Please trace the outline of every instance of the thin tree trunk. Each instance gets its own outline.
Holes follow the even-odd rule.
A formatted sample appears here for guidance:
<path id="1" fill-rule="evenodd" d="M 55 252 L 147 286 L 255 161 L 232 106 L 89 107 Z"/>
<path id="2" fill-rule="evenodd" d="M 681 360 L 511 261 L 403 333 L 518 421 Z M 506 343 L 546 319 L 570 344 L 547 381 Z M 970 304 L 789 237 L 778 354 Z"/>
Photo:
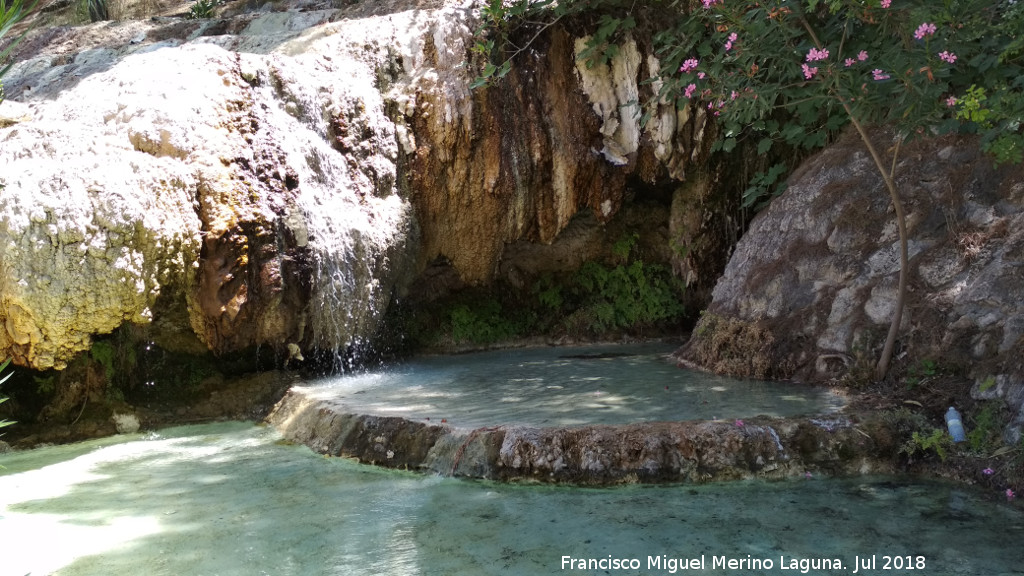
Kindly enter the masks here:
<path id="1" fill-rule="evenodd" d="M 900 247 L 900 262 L 899 279 L 895 307 L 886 340 L 880 357 L 876 366 L 876 378 L 881 381 L 888 372 L 901 322 L 905 303 L 909 273 L 908 236 L 907 232 L 905 212 L 894 181 L 894 174 L 899 148 L 898 144 L 893 157 L 892 169 L 887 170 L 880 155 L 872 143 L 865 129 L 855 117 L 848 105 L 844 101 L 843 106 L 866 146 L 881 175 L 889 193 L 896 215 Z"/>
<path id="2" fill-rule="evenodd" d="M 832 92 L 844 109 L 868 150 L 888 190 L 896 215 L 900 246 L 900 269 L 896 303 L 887 337 L 880 357 L 876 366 L 876 378 L 881 381 L 888 372 L 902 318 L 908 282 L 909 270 L 908 241 L 904 209 L 894 182 L 894 176 L 899 147 L 899 142 L 894 152 L 891 168 L 887 170 L 880 155 L 872 143 L 867 132 L 854 114 L 847 101 Z M 817 36 L 807 20 L 801 16 L 801 22 L 819 50 L 823 47 Z"/>

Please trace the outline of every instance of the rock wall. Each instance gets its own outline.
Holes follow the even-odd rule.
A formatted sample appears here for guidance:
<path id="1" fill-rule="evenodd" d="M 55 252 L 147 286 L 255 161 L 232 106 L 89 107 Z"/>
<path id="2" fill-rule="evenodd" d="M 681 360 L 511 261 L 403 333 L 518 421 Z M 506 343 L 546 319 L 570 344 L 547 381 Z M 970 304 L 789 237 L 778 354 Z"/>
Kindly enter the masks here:
<path id="1" fill-rule="evenodd" d="M 628 39 L 610 64 L 590 69 L 575 59 L 586 41 L 559 29 L 539 38 L 498 88 L 470 91 L 475 67 L 466 65 L 476 23 L 471 4 L 392 2 L 337 11 L 313 2 L 295 2 L 279 12 L 253 12 L 242 3 L 223 10 L 224 18 L 196 21 L 170 17 L 35 30 L 19 47 L 4 87 L 17 109 L 0 127 L 0 257 L 0 354 L 37 369 L 61 368 L 97 336 L 128 322 L 166 326 L 176 342 L 190 330 L 202 346 L 221 354 L 263 344 L 300 358 L 304 349 L 338 349 L 371 337 L 389 301 L 426 264 L 444 258 L 468 284 L 486 282 L 498 271 L 506 245 L 520 241 L 549 244 L 582 212 L 605 224 L 642 186 L 672 187 L 685 178 L 690 165 L 707 157 L 704 113 L 656 103 L 646 128 L 640 126 L 642 82 L 659 67 L 642 43 Z"/>
<path id="2" fill-rule="evenodd" d="M 715 370 L 755 376 L 820 380 L 840 377 L 857 366 L 877 359 L 894 307 L 899 266 L 898 235 L 887 192 L 865 148 L 853 133 L 803 165 L 790 179 L 788 190 L 753 221 L 713 292 L 713 300 L 681 357 Z M 909 231 L 910 287 L 899 339 L 898 359 L 904 363 L 930 360 L 962 375 L 961 394 L 973 388 L 975 396 L 1004 397 L 1020 411 L 1024 377 L 1024 172 L 1019 166 L 996 169 L 971 140 L 948 137 L 913 142 L 902 150 L 896 170 L 897 184 L 905 203 Z M 878 133 L 876 147 L 891 150 L 891 137 Z M 1019 412 L 1016 424 L 1024 423 L 1024 411 Z"/>
<path id="3" fill-rule="evenodd" d="M 639 83 L 657 72 L 658 62 L 630 40 L 610 63 L 589 69 L 578 57 L 586 38 L 573 38 L 560 28 L 535 42 L 527 56 L 517 61 L 507 79 L 493 90 L 469 92 L 473 70 L 461 65 L 466 53 L 437 50 L 428 66 L 432 73 L 424 78 L 414 74 L 417 98 L 406 107 L 418 142 L 412 164 L 414 199 L 423 227 L 422 263 L 445 258 L 469 284 L 489 281 L 500 263 L 505 244 L 520 240 L 551 244 L 577 214 L 588 211 L 604 223 L 618 213 L 633 181 L 650 185 L 684 179 L 689 158 L 708 154 L 700 137 L 706 119 L 702 112 L 692 116 L 688 107 L 678 112 L 668 103 L 649 109 L 655 119 L 642 129 L 639 122 L 644 111 L 635 103 L 651 95 Z M 451 39 L 434 37 L 434 45 L 452 46 Z"/>

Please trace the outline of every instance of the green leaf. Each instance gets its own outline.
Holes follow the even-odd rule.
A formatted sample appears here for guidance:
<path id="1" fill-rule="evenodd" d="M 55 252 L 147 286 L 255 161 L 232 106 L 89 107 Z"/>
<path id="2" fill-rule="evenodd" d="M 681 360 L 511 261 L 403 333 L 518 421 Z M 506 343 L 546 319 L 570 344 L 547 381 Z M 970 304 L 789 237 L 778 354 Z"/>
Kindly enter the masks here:
<path id="1" fill-rule="evenodd" d="M 757 147 L 757 154 L 762 155 L 766 154 L 770 149 L 773 143 L 772 138 L 762 138 Z"/>
<path id="2" fill-rule="evenodd" d="M 506 60 L 502 65 L 496 74 L 497 78 L 504 78 L 508 74 L 511 69 L 511 60 Z"/>

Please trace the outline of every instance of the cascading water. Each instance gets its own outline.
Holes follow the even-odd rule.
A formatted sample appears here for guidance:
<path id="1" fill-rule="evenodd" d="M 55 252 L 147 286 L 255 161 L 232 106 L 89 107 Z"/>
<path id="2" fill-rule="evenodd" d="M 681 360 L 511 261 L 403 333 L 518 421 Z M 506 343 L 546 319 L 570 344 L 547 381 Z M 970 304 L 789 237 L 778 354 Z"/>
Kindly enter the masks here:
<path id="1" fill-rule="evenodd" d="M 298 174 L 297 212 L 286 219 L 301 246 L 308 249 L 312 281 L 304 345 L 324 351 L 356 350 L 373 336 L 389 300 L 394 285 L 407 266 L 413 220 L 410 204 L 397 193 L 398 144 L 395 125 L 384 112 L 384 99 L 375 86 L 371 68 L 340 51 L 327 63 L 317 58 L 301 59 L 286 72 L 272 67 L 267 74 L 272 78 L 256 89 L 274 93 L 263 98 L 281 104 L 267 115 L 291 115 L 300 119 L 302 128 L 293 133 L 282 133 L 278 142 Z M 319 90 L 304 84 L 299 70 L 304 66 L 335 67 L 350 81 Z"/>

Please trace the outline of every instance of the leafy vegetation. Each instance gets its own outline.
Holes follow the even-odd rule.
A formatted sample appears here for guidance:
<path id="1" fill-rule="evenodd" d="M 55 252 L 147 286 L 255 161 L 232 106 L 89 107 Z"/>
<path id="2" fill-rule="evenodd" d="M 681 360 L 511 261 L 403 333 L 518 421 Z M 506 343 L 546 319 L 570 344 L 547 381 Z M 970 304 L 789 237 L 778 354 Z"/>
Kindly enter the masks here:
<path id="1" fill-rule="evenodd" d="M 914 431 L 910 440 L 905 443 L 901 451 L 909 456 L 913 456 L 919 452 L 925 454 L 933 453 L 939 457 L 941 461 L 945 461 L 952 447 L 952 440 L 946 432 L 940 428 L 934 428 L 928 435 L 919 431 Z"/>
<path id="2" fill-rule="evenodd" d="M 12 0 L 8 6 L 8 0 L 0 0 L 0 41 L 4 38 L 7 34 L 33 10 L 38 3 L 38 0 L 34 0 L 31 4 L 26 6 L 23 0 Z M 0 52 L 0 63 L 4 62 L 30 31 L 26 29 Z M 8 63 L 0 68 L 0 81 L 13 65 L 13 63 Z M 3 101 L 2 83 L 0 83 L 0 102 Z"/>
<path id="3" fill-rule="evenodd" d="M 190 6 L 188 17 L 191 19 L 207 19 L 212 18 L 215 14 L 215 9 L 222 4 L 222 0 L 198 0 Z"/>
<path id="4" fill-rule="evenodd" d="M 777 143 L 808 149 L 823 147 L 843 126 L 852 125 L 860 136 L 883 181 L 894 211 L 900 239 L 901 264 L 898 294 L 890 328 L 875 369 L 876 379 L 887 375 L 902 315 L 908 280 L 908 252 L 905 216 L 896 181 L 901 144 L 917 136 L 957 130 L 982 134 L 982 145 L 997 162 L 1021 161 L 1024 144 L 1020 121 L 1024 116 L 1024 46 L 1018 31 L 1024 28 L 1024 4 L 1011 0 L 826 0 L 741 2 L 729 0 L 653 1 L 635 11 L 636 4 L 615 0 L 491 0 L 484 11 L 485 25 L 475 52 L 501 64 L 486 63 L 477 86 L 500 81 L 513 61 L 548 25 L 585 10 L 600 16 L 583 55 L 592 66 L 616 55 L 616 42 L 636 26 L 639 14 L 654 29 L 653 44 L 660 61 L 657 99 L 674 101 L 679 109 L 691 108 L 716 117 L 720 127 L 716 149 L 730 153 L 743 139 L 756 141 L 758 154 L 765 154 Z M 757 174 L 744 193 L 743 204 L 754 207 L 775 187 L 782 169 Z M 882 124 L 894 130 L 893 147 L 876 144 L 868 127 Z M 516 34 L 517 26 L 531 31 Z"/>
<path id="5" fill-rule="evenodd" d="M 617 329 L 641 328 L 680 317 L 685 312 L 680 301 L 683 289 L 682 283 L 673 277 L 668 269 L 661 265 L 647 264 L 638 260 L 629 263 L 611 266 L 596 262 L 586 262 L 574 276 L 568 301 L 575 309 L 570 315 L 570 323 L 574 318 L 582 321 L 582 327 L 595 335 Z"/>
<path id="6" fill-rule="evenodd" d="M 991 401 L 985 403 L 972 416 L 967 437 L 968 445 L 973 452 L 986 454 L 992 452 L 1002 445 L 1001 433 L 1007 423 L 1007 419 L 1004 414 L 1003 401 Z"/>
<path id="7" fill-rule="evenodd" d="M 459 304 L 453 307 L 450 312 L 451 335 L 454 341 L 460 343 L 488 344 L 515 337 L 520 331 L 518 326 L 504 313 L 501 305 L 498 301 L 491 299 L 485 299 L 472 305 L 466 304 Z"/>
<path id="8" fill-rule="evenodd" d="M 905 381 L 908 388 L 912 389 L 921 384 L 925 383 L 930 379 L 939 374 L 939 366 L 934 360 L 924 359 L 911 365 L 907 370 Z"/>
<path id="9" fill-rule="evenodd" d="M 567 337 L 573 339 L 594 339 L 613 338 L 624 333 L 658 333 L 666 329 L 673 331 L 681 320 L 684 310 L 681 304 L 684 288 L 667 267 L 647 262 L 637 256 L 637 235 L 626 235 L 613 245 L 607 261 L 587 261 L 575 271 L 542 274 L 528 280 L 523 288 L 500 285 L 490 288 L 470 288 L 414 312 L 407 309 L 392 316 L 391 321 L 406 322 L 399 330 L 410 340 L 404 343 L 407 347 L 432 346 L 448 341 L 455 344 L 487 345 L 512 339 L 532 336 Z"/>
<path id="10" fill-rule="evenodd" d="M 79 7 L 79 11 L 82 16 L 88 18 L 88 22 L 97 22 L 110 20 L 107 4 L 107 0 L 80 0 Z"/>

